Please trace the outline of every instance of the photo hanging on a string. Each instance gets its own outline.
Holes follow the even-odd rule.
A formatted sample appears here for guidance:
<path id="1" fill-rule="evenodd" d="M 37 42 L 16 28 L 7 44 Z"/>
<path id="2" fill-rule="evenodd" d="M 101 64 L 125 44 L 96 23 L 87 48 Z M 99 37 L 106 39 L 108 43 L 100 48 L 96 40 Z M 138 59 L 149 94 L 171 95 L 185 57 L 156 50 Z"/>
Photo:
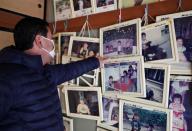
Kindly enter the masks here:
<path id="1" fill-rule="evenodd" d="M 117 9 L 117 0 L 93 0 L 94 6 L 94 12 L 97 13 L 105 12 L 115 10 Z"/>

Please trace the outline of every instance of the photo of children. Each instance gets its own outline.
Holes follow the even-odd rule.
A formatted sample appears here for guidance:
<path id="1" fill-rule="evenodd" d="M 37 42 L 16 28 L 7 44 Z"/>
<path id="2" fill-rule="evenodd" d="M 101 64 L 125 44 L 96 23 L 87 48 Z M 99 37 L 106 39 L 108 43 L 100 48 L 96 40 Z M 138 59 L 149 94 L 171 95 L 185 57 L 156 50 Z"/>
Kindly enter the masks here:
<path id="1" fill-rule="evenodd" d="M 55 8 L 54 6 L 55 10 L 55 20 L 58 21 L 68 19 L 72 17 L 72 14 L 70 4 L 70 0 L 54 0 L 54 4 Z"/>
<path id="2" fill-rule="evenodd" d="M 171 76 L 170 85 L 169 102 L 169 108 L 173 110 L 173 126 L 172 130 L 175 131 L 188 131 L 192 130 L 192 124 L 191 126 L 192 116 L 192 95 L 191 93 L 192 89 L 192 81 L 191 77 L 183 76 Z"/>
<path id="3" fill-rule="evenodd" d="M 144 57 L 144 61 L 149 61 L 160 60 L 173 58 L 173 54 L 172 50 L 171 43 L 170 33 L 168 25 L 162 25 L 164 26 L 159 26 L 152 28 L 149 29 L 145 31 L 142 31 L 142 54 Z"/>
<path id="4" fill-rule="evenodd" d="M 145 68 L 145 75 L 146 83 L 145 81 L 146 85 L 146 97 L 145 99 L 156 102 L 161 103 L 162 103 L 163 99 L 163 92 L 164 84 L 165 70 L 161 69 L 157 69 Z"/>
<path id="5" fill-rule="evenodd" d="M 103 102 L 102 100 L 103 104 L 103 119 L 104 121 L 102 123 L 118 128 L 119 126 L 119 103 L 117 99 L 107 98 L 109 97 L 104 97 L 102 98 Z"/>
<path id="6" fill-rule="evenodd" d="M 138 53 L 136 47 L 137 49 L 137 29 L 136 24 L 131 24 L 133 25 L 130 25 L 113 29 L 106 31 L 103 32 L 103 55 L 109 57 L 114 57 L 118 55 L 118 57 L 121 56 L 126 55 L 130 55 Z"/>
<path id="7" fill-rule="evenodd" d="M 98 56 L 99 54 L 99 44 L 94 42 L 83 41 L 79 41 L 73 40 L 71 55 L 73 57 L 84 59 L 90 57 L 94 56 Z"/>
<path id="8" fill-rule="evenodd" d="M 67 56 L 68 55 L 69 43 L 71 35 L 66 36 L 68 35 L 61 35 L 61 56 L 64 56 L 62 55 Z"/>
<path id="9" fill-rule="evenodd" d="M 75 113 L 85 115 L 99 116 L 99 110 L 98 99 L 98 95 L 97 91 L 75 91 L 69 90 L 68 93 L 69 107 L 70 113 Z"/>
<path id="10" fill-rule="evenodd" d="M 139 77 L 138 71 L 139 73 L 138 63 L 136 62 L 121 62 L 119 63 L 112 63 L 106 64 L 104 65 L 105 77 L 105 90 L 108 91 L 114 91 L 131 92 L 140 92 L 141 90 L 140 85 L 139 87 L 139 82 L 138 82 L 140 78 Z"/>
<path id="11" fill-rule="evenodd" d="M 138 105 L 139 106 L 132 104 L 124 103 L 123 106 L 123 131 L 149 131 L 152 129 L 155 131 L 166 131 L 167 123 L 167 114 L 164 112 L 157 111 L 150 108 L 145 108 Z"/>

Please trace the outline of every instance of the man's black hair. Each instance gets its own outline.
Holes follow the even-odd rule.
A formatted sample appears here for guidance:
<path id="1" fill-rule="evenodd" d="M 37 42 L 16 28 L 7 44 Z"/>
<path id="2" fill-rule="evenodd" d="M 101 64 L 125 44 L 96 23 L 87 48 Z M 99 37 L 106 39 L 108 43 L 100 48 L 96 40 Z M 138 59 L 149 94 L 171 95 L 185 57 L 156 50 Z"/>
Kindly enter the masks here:
<path id="1" fill-rule="evenodd" d="M 14 29 L 14 35 L 15 45 L 17 49 L 23 51 L 29 49 L 31 49 L 33 46 L 33 42 L 35 39 L 36 35 L 38 35 L 38 34 L 46 37 L 48 32 L 48 23 L 45 21 L 39 18 L 31 17 L 27 17 L 19 21 L 16 25 Z"/>

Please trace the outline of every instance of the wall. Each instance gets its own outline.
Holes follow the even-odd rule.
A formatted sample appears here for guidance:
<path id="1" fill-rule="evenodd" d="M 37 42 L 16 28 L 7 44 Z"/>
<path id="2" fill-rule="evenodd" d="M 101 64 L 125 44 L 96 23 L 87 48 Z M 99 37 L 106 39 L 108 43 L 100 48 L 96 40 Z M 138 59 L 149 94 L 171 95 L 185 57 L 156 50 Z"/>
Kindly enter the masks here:
<path id="1" fill-rule="evenodd" d="M 0 49 L 1 49 L 7 46 L 14 44 L 13 33 L 10 32 L 0 31 Z"/>

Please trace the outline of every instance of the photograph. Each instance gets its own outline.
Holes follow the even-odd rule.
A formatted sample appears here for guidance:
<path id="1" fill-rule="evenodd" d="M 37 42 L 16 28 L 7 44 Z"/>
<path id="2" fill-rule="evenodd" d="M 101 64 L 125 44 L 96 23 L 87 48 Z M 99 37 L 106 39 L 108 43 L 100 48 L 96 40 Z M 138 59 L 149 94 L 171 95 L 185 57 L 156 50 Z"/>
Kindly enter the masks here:
<path id="1" fill-rule="evenodd" d="M 139 104 L 139 103 L 121 100 L 120 101 L 120 106 L 119 111 L 120 109 L 119 121 L 120 131 L 171 131 L 171 125 L 172 115 L 172 111 L 168 109 L 164 108 L 155 107 L 143 104 Z"/>
<path id="2" fill-rule="evenodd" d="M 74 17 L 78 17 L 88 15 L 92 13 L 93 13 L 93 5 L 92 0 L 70 0 L 71 7 L 72 11 L 72 16 Z"/>
<path id="3" fill-rule="evenodd" d="M 139 43 L 141 42 L 141 38 L 140 34 L 141 28 L 141 19 L 137 18 L 139 19 L 136 19 L 113 25 L 101 28 L 100 29 L 100 48 L 101 56 L 112 58 L 119 57 L 130 56 L 137 55 L 141 55 L 141 47 Z"/>
<path id="4" fill-rule="evenodd" d="M 64 131 L 73 131 L 73 119 L 67 117 L 63 117 Z"/>
<path id="5" fill-rule="evenodd" d="M 111 59 L 107 61 L 102 69 L 102 85 L 103 93 L 107 95 L 108 94 L 115 95 L 113 94 L 118 95 L 121 97 L 125 96 L 123 95 L 128 95 L 134 97 L 145 97 L 146 93 L 144 92 L 146 91 L 145 84 L 144 68 L 143 61 L 143 57 L 139 56 L 135 57 L 123 58 L 114 59 Z"/>
<path id="6" fill-rule="evenodd" d="M 53 60 L 51 64 L 59 64 L 60 62 L 60 50 L 61 50 L 59 38 L 59 34 L 55 34 L 54 36 L 53 34 L 53 39 L 55 47 L 55 55 Z"/>
<path id="7" fill-rule="evenodd" d="M 101 120 L 103 119 L 102 106 L 102 101 L 101 88 L 99 87 L 91 87 L 93 88 L 85 87 L 65 87 L 64 90 L 65 94 L 66 106 L 67 115 L 73 117 L 89 119 L 96 120 Z"/>
<path id="8" fill-rule="evenodd" d="M 70 19 L 72 17 L 72 13 L 70 4 L 70 0 L 53 0 L 54 4 L 53 2 L 54 7 L 54 11 L 55 21 L 58 21 Z"/>
<path id="9" fill-rule="evenodd" d="M 71 56 L 71 58 L 73 61 L 80 60 L 90 57 L 97 56 L 99 56 L 99 39 L 97 38 L 80 37 L 71 37 L 70 41 L 69 46 L 68 56 Z"/>
<path id="10" fill-rule="evenodd" d="M 99 73 L 99 69 L 94 69 L 96 70 L 89 71 L 88 73 L 84 74 L 76 79 L 76 80 L 75 84 L 79 86 L 83 86 L 90 87 L 98 86 L 98 79 Z"/>
<path id="11" fill-rule="evenodd" d="M 159 16 L 156 17 L 156 21 L 161 21 L 170 18 L 172 18 L 174 22 L 174 28 L 175 32 L 174 34 L 176 37 L 177 48 L 178 50 L 179 61 L 180 62 L 171 64 L 171 74 L 181 74 L 192 75 L 192 69 L 191 71 L 192 63 L 192 36 L 192 11 L 188 11 L 184 12 L 172 14 L 167 15 Z"/>
<path id="12" fill-rule="evenodd" d="M 116 10 L 117 8 L 117 0 L 93 0 L 94 2 L 93 1 L 94 5 L 94 12 L 96 13 L 105 12 L 113 10 Z"/>
<path id="13" fill-rule="evenodd" d="M 99 122 L 98 125 L 103 127 L 108 128 L 115 130 L 118 130 L 119 126 L 119 101 L 118 99 L 113 97 L 104 96 L 102 97 L 103 115 L 103 121 Z"/>
<path id="14" fill-rule="evenodd" d="M 122 8 L 126 8 L 130 7 L 139 6 L 144 4 L 148 4 L 160 1 L 158 0 L 119 0 L 119 5 L 118 3 L 120 10 Z"/>
<path id="15" fill-rule="evenodd" d="M 170 19 L 148 25 L 141 28 L 142 48 L 142 54 L 144 57 L 144 61 L 147 62 L 151 62 L 149 61 L 156 62 L 164 62 L 169 63 L 178 62 L 178 56 L 175 38 L 172 34 L 173 34 L 173 21 Z"/>
<path id="16" fill-rule="evenodd" d="M 192 129 L 191 120 L 192 122 L 192 77 L 190 76 L 171 75 L 170 82 L 169 97 L 168 101 L 169 105 L 169 109 L 172 109 L 173 111 L 172 131 L 191 131 Z"/>

